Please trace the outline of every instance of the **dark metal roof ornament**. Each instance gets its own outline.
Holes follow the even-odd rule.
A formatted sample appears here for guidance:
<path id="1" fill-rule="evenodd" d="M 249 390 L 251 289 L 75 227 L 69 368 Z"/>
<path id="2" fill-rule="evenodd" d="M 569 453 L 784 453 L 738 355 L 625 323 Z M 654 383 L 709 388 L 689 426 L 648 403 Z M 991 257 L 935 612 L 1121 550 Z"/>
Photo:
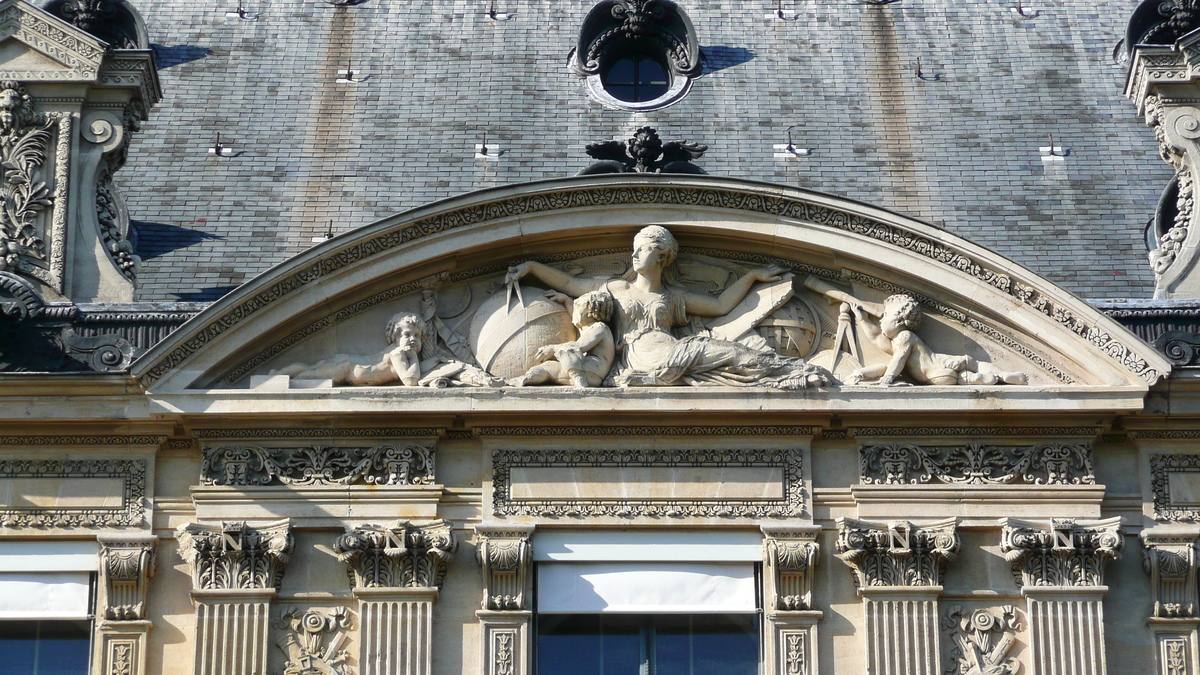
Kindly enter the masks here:
<path id="1" fill-rule="evenodd" d="M 578 42 L 570 57 L 571 68 L 580 76 L 598 75 L 604 63 L 628 54 L 641 52 L 661 55 L 673 74 L 692 78 L 700 74 L 703 66 L 694 27 L 684 11 L 670 0 L 600 0 L 588 13 L 581 29 Z"/>
<path id="2" fill-rule="evenodd" d="M 1144 0 L 1135 10 L 1128 25 L 1125 40 L 1125 47 L 1131 52 L 1137 44 L 1146 44 L 1168 45 L 1174 44 L 1176 40 L 1200 27 L 1200 2 L 1196 0 Z"/>
<path id="3" fill-rule="evenodd" d="M 114 49 L 149 49 L 149 43 L 146 38 L 144 26 L 133 8 L 122 0 L 50 0 L 41 5 L 44 10 L 105 41 Z"/>
<path id="4" fill-rule="evenodd" d="M 589 175 L 609 173 L 660 173 L 705 174 L 703 170 L 691 162 L 705 153 L 709 147 L 697 143 L 674 141 L 664 144 L 653 127 L 640 127 L 628 141 L 615 140 L 590 144 L 585 147 L 587 155 L 599 160 L 581 171 L 576 175 Z"/>

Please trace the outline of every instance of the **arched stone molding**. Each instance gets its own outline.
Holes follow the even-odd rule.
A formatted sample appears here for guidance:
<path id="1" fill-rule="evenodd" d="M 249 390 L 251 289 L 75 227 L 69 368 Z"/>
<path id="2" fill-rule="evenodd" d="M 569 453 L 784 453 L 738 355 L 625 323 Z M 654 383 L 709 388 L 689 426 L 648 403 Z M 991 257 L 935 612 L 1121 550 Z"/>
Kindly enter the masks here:
<path id="1" fill-rule="evenodd" d="M 858 202 L 802 190 L 737 180 L 699 176 L 615 175 L 577 177 L 481 191 L 406 212 L 328 241 L 271 270 L 221 300 L 151 350 L 132 367 L 135 375 L 154 395 L 228 389 L 228 377 L 256 358 L 260 364 L 313 334 L 336 326 L 361 308 L 420 291 L 421 280 L 436 274 L 488 269 L 500 274 L 508 265 L 537 256 L 570 256 L 582 251 L 626 250 L 634 231 L 647 224 L 664 224 L 675 233 L 684 249 L 783 261 L 841 273 L 846 280 L 863 280 L 889 292 L 904 291 L 925 297 L 948 315 L 1005 336 L 1062 375 L 1059 382 L 1121 393 L 1129 399 L 1113 406 L 1127 405 L 1170 371 L 1169 363 L 1128 331 L 1076 297 L 1003 257 L 924 223 Z"/>

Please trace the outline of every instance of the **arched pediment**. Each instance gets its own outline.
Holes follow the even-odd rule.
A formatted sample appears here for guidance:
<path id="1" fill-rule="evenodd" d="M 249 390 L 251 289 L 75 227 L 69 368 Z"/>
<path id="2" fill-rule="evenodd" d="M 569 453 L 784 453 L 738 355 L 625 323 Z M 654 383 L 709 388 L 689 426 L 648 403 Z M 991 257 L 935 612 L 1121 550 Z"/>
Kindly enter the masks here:
<path id="1" fill-rule="evenodd" d="M 442 335 L 431 338 L 444 349 L 472 349 L 470 324 L 487 298 L 506 293 L 504 274 L 514 264 L 533 259 L 577 278 L 615 278 L 628 271 L 628 252 L 633 235 L 650 223 L 665 226 L 680 243 L 678 287 L 714 298 L 748 270 L 771 264 L 788 267 L 795 277 L 787 298 L 759 299 L 758 315 L 748 318 L 758 335 L 778 348 L 831 369 L 836 354 L 838 380 L 847 380 L 850 344 L 838 349 L 839 296 L 877 307 L 892 294 L 907 294 L 916 299 L 925 320 L 915 332 L 937 357 L 971 357 L 986 370 L 1026 373 L 1028 383 L 986 387 L 1008 396 L 1036 398 L 1031 392 L 1117 391 L 1136 398 L 1171 370 L 1169 362 L 1118 324 L 1073 295 L 995 253 L 929 225 L 869 205 L 793 188 L 704 176 L 614 175 L 580 177 L 484 190 L 409 211 L 327 241 L 266 272 L 209 307 L 133 364 L 134 375 L 153 393 L 222 392 L 249 388 L 251 378 L 296 362 L 311 363 L 333 355 L 384 350 L 384 328 L 391 316 L 404 311 L 440 317 Z M 879 389 L 845 384 L 796 395 L 811 402 L 835 390 L 838 401 L 878 397 Z M 864 363 L 888 358 L 856 327 L 849 332 Z M 914 396 L 946 386 L 944 379 L 891 396 Z M 693 320 L 691 332 L 719 328 L 720 321 L 709 319 L 702 325 Z M 532 275 L 520 283 L 535 294 L 542 284 Z M 391 387 L 380 396 L 408 396 L 407 387 Z M 813 343 L 793 330 L 803 324 Z"/>

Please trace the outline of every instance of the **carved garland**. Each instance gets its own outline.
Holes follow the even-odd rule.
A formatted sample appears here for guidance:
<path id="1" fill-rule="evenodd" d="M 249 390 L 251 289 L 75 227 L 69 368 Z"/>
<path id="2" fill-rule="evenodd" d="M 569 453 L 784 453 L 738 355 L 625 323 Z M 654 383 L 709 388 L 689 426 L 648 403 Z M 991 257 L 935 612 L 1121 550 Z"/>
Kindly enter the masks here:
<path id="1" fill-rule="evenodd" d="M 1154 514 L 1155 520 L 1168 521 L 1200 521 L 1200 507 L 1177 505 L 1172 502 L 1170 487 L 1170 475 L 1177 473 L 1200 473 L 1200 455 L 1188 454 L 1155 454 L 1150 456 L 1150 469 Z M 1200 437 L 1196 432 L 1175 432 L 1174 438 L 1193 438 Z M 1154 438 L 1163 437 L 1170 432 L 1160 432 Z M 1139 432 L 1136 437 L 1141 438 L 1150 437 Z"/>
<path id="2" fill-rule="evenodd" d="M 215 338 L 274 301 L 299 290 L 347 266 L 424 237 L 486 221 L 545 211 L 623 204 L 656 204 L 690 206 L 705 206 L 762 213 L 801 220 L 875 239 L 910 251 L 957 270 L 1010 295 L 1040 311 L 1102 349 L 1133 374 L 1152 384 L 1165 376 L 1136 354 L 1135 350 L 1034 289 L 1013 281 L 1008 274 L 984 265 L 967 254 L 900 227 L 791 197 L 712 188 L 667 187 L 651 184 L 620 187 L 600 187 L 521 196 L 426 217 L 407 226 L 326 254 L 323 258 L 277 282 L 207 323 L 199 332 L 161 357 L 139 380 L 148 387 Z"/>
<path id="3" fill-rule="evenodd" d="M 909 485 L 936 482 L 952 484 L 989 485 L 1020 483 L 1039 485 L 1068 485 L 1095 484 L 1091 446 L 1086 444 L 1051 443 L 1021 446 L 1006 446 L 978 443 L 950 446 L 923 447 L 905 443 L 878 444 L 860 447 L 861 479 L 863 484 Z"/>
<path id="4" fill-rule="evenodd" d="M 636 517 L 797 517 L 805 514 L 806 502 L 800 451 L 777 449 L 668 450 L 508 450 L 493 450 L 493 512 L 497 516 L 514 515 L 560 517 L 590 517 L 603 516 Z M 511 470 L 515 467 L 588 467 L 615 468 L 631 466 L 638 467 L 667 466 L 678 467 L 779 467 L 784 469 L 784 499 L 774 501 L 754 500 L 685 500 L 651 497 L 629 497 L 611 500 L 571 499 L 519 499 L 511 497 Z"/>
<path id="5" fill-rule="evenodd" d="M 145 522 L 145 509 L 147 461 L 138 459 L 98 460 L 48 460 L 16 459 L 12 460 L 0 460 L 0 478 L 21 479 L 56 478 L 117 478 L 123 480 L 122 501 L 121 506 L 108 508 L 83 508 L 61 507 L 39 508 L 0 507 L 0 526 L 8 528 L 37 527 L 137 527 Z M 0 439 L 0 444 L 10 444 L 2 442 L 10 439 Z"/>
<path id="6" fill-rule="evenodd" d="M 230 445 L 206 446 L 203 450 L 200 481 L 202 485 L 225 486 L 263 486 L 280 483 L 287 486 L 346 485 L 362 482 L 373 485 L 426 485 L 434 482 L 434 449 L 430 447 L 409 443 L 387 443 L 371 447 L 342 448 L 319 445 L 295 448 L 267 448 L 249 445 Z"/>

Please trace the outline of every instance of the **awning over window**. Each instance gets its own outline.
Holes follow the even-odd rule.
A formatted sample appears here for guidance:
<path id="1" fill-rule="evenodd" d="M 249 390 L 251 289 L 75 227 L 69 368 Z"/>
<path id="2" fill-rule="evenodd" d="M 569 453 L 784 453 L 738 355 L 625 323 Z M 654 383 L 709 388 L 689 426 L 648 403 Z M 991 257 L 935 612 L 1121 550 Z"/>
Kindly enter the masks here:
<path id="1" fill-rule="evenodd" d="M 756 611 L 756 588 L 753 563 L 609 563 L 539 563 L 537 570 L 538 611 L 544 613 L 746 613 Z"/>
<path id="2" fill-rule="evenodd" d="M 757 562 L 763 559 L 762 536 L 760 531 L 740 531 L 686 530 L 682 531 L 539 531 L 534 536 L 534 560 L 540 562 L 633 562 L 637 561 L 688 562 Z"/>
<path id="3" fill-rule="evenodd" d="M 98 569 L 98 544 L 94 541 L 0 541 L 0 619 L 84 619 L 90 615 L 91 572 Z"/>

